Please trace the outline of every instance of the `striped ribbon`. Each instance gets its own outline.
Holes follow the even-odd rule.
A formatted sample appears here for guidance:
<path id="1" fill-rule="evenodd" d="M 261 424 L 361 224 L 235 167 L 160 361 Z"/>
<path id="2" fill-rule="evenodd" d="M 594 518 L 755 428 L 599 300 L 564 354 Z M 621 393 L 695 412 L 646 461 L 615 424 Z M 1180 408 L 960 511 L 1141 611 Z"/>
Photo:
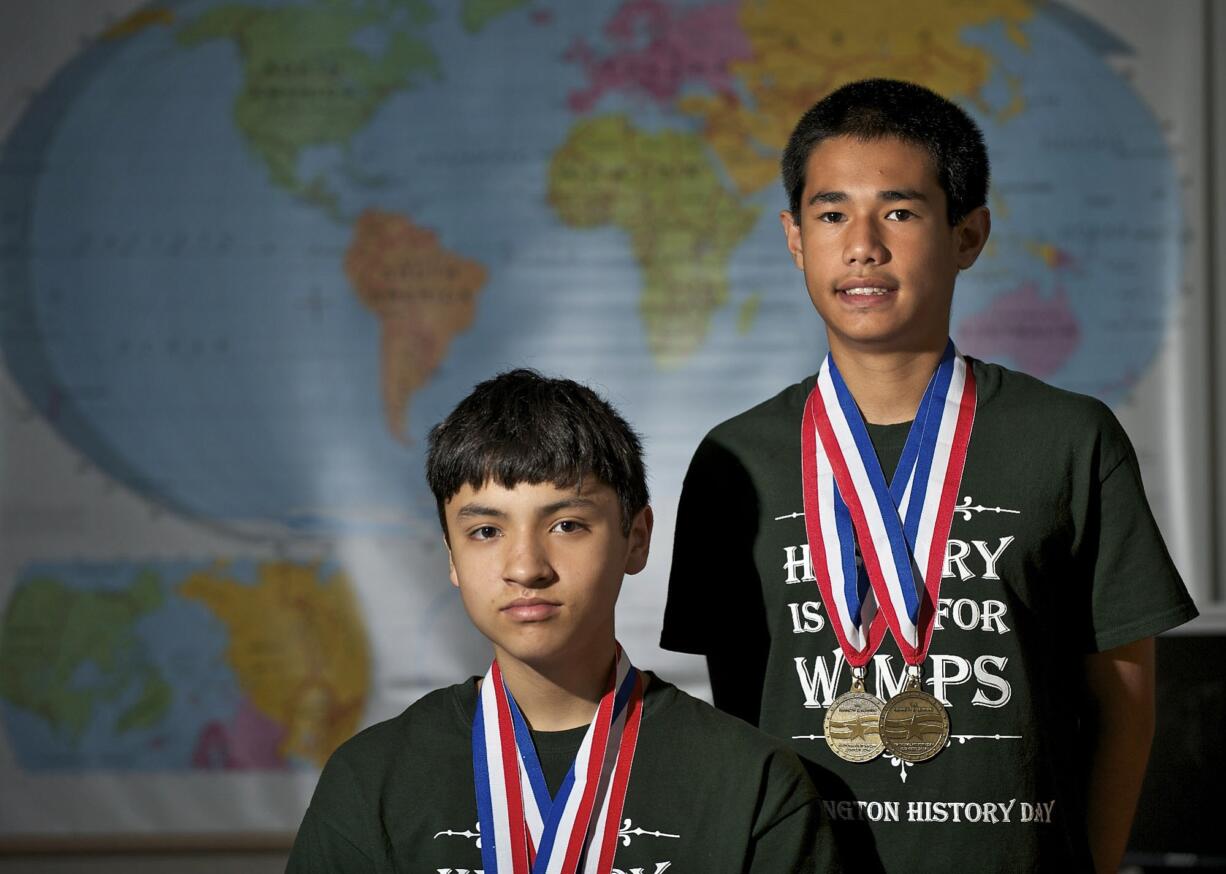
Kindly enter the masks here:
<path id="1" fill-rule="evenodd" d="M 866 665 L 889 627 L 907 664 L 921 665 L 930 646 L 945 551 L 974 421 L 976 393 L 973 371 L 951 341 L 927 386 L 891 483 L 887 485 L 862 417 L 832 357 L 828 355 L 806 404 L 802 432 L 802 462 L 806 527 L 815 574 L 832 625 L 848 662 L 854 667 Z M 864 571 L 856 567 L 855 549 L 858 542 Z"/>
<path id="2" fill-rule="evenodd" d="M 619 645 L 617 663 L 609 685 L 556 797 L 550 796 L 527 723 L 505 684 L 497 661 L 493 662 L 482 683 L 473 725 L 473 759 L 484 871 L 493 874 L 607 874 L 612 869 L 622 808 L 624 803 L 642 715 L 642 679 Z"/>

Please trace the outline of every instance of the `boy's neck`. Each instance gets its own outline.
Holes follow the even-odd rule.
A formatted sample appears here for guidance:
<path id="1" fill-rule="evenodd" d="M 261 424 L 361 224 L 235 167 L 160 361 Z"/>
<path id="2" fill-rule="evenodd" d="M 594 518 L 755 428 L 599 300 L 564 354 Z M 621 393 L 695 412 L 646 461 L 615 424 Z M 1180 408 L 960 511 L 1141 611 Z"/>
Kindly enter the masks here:
<path id="1" fill-rule="evenodd" d="M 831 351 L 840 373 L 866 421 L 871 424 L 887 425 L 913 421 L 925 390 L 944 352 L 944 341 L 939 348 L 901 351 L 866 351 L 831 342 Z"/>
<path id="2" fill-rule="evenodd" d="M 601 699 L 608 689 L 615 662 L 615 646 L 611 641 L 607 648 L 607 658 L 582 659 L 578 658 L 556 666 L 542 667 L 533 666 L 502 653 L 498 655 L 499 666 L 508 689 L 531 728 L 538 731 L 560 731 L 587 725 L 593 721 Z"/>

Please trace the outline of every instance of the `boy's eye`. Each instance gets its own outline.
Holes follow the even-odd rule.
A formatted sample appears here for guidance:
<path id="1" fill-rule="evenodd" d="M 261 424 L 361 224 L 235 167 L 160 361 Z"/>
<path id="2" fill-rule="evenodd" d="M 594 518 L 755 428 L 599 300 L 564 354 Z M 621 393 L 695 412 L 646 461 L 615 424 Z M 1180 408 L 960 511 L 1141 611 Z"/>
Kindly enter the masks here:
<path id="1" fill-rule="evenodd" d="M 843 220 L 843 214 L 835 211 L 821 213 L 818 217 L 818 221 L 828 223 L 836 223 Z"/>
<path id="2" fill-rule="evenodd" d="M 498 536 L 499 532 L 497 528 L 493 526 L 480 526 L 470 532 L 470 538 L 477 540 L 487 540 Z"/>
<path id="3" fill-rule="evenodd" d="M 906 221 L 916 217 L 912 211 L 904 208 L 897 208 L 887 213 L 886 217 L 888 220 L 899 221 Z"/>
<path id="4" fill-rule="evenodd" d="M 554 530 L 564 533 L 571 533 L 583 530 L 585 526 L 581 523 L 575 520 L 569 519 L 559 520 L 554 526 Z"/>

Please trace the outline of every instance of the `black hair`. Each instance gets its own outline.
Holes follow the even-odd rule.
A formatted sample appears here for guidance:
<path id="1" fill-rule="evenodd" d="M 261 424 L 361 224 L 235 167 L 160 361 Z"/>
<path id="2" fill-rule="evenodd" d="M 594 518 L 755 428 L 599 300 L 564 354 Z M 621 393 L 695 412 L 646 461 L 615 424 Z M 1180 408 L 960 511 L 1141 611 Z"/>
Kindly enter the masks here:
<path id="1" fill-rule="evenodd" d="M 445 504 L 467 484 L 476 490 L 490 481 L 509 489 L 521 484 L 551 483 L 560 487 L 579 487 L 590 475 L 612 488 L 619 500 L 623 533 L 628 535 L 634 518 L 650 501 L 640 438 L 622 416 L 592 389 L 568 379 L 546 377 L 531 369 L 514 369 L 480 383 L 429 433 L 426 473 L 446 536 Z"/>
<path id="2" fill-rule="evenodd" d="M 867 142 L 892 137 L 921 148 L 930 154 L 940 187 L 946 195 L 948 222 L 954 226 L 975 208 L 986 205 L 990 173 L 988 156 L 981 129 L 961 108 L 927 88 L 908 82 L 889 79 L 868 79 L 845 84 L 819 101 L 801 117 L 790 137 L 781 160 L 783 182 L 794 221 L 800 223 L 800 202 L 806 180 L 806 165 L 814 148 L 829 137 L 850 136 Z"/>

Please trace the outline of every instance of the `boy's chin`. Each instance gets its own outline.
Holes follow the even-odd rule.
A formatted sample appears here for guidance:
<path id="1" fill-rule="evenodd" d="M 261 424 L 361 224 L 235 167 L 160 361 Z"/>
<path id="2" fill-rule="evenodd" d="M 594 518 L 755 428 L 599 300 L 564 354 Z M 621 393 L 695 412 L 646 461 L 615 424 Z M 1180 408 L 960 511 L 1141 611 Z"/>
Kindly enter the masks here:
<path id="1" fill-rule="evenodd" d="M 564 641 L 553 641 L 516 639 L 516 635 L 500 635 L 497 639 L 491 638 L 497 657 L 501 665 L 511 662 L 540 671 L 548 670 L 566 662 L 568 656 L 573 659 L 572 647 L 568 647 Z"/>
<path id="2" fill-rule="evenodd" d="M 561 673 L 571 674 L 581 665 L 592 660 L 591 641 L 576 638 L 542 639 L 526 640 L 514 635 L 508 635 L 499 640 L 493 640 L 496 655 L 504 669 L 507 662 L 511 661 L 545 676 Z M 609 644 L 609 658 L 611 663 L 614 646 Z M 600 664 L 599 669 L 608 667 Z"/>

